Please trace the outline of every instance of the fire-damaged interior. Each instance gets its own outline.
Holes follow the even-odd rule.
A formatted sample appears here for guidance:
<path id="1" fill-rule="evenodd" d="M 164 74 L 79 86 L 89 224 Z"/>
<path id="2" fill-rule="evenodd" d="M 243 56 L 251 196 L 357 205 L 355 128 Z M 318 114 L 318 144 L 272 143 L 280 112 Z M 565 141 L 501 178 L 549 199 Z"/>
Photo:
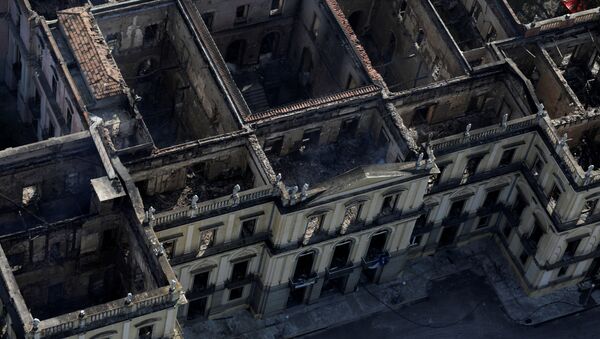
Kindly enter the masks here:
<path id="1" fill-rule="evenodd" d="M 129 293 L 137 293 L 145 290 L 149 281 L 143 272 L 144 266 L 134 254 L 136 250 L 135 240 L 127 233 L 126 220 L 120 217 L 82 218 L 53 224 L 51 230 L 39 227 L 29 231 L 16 233 L 3 237 L 0 242 L 6 254 L 22 295 L 33 316 L 42 320 L 125 297 Z"/>
<path id="2" fill-rule="evenodd" d="M 215 154 L 215 158 L 201 160 L 182 168 L 138 182 L 138 186 L 142 195 L 145 207 L 152 207 L 159 211 L 169 210 L 189 206 L 194 196 L 198 196 L 197 203 L 232 195 L 238 185 L 238 191 L 248 190 L 263 184 L 260 178 L 256 173 L 256 169 L 248 151 L 245 147 L 237 147 L 227 150 L 222 150 Z"/>
<path id="3" fill-rule="evenodd" d="M 394 140 L 386 129 L 381 118 L 377 113 L 367 115 L 346 117 L 341 120 L 328 123 L 334 126 L 322 126 L 308 127 L 264 136 L 265 140 L 263 146 L 268 158 L 276 173 L 282 173 L 284 182 L 288 185 L 301 187 L 305 184 L 314 185 L 333 178 L 353 169 L 362 166 L 394 162 L 398 160 L 393 155 L 393 150 L 398 148 Z"/>
<path id="4" fill-rule="evenodd" d="M 142 292 L 153 285 L 147 264 L 141 261 L 139 246 L 128 225 L 127 215 L 120 210 L 127 206 L 126 193 L 118 180 L 110 180 L 90 138 L 79 133 L 62 146 L 62 151 L 51 154 L 49 150 L 57 146 L 50 140 L 47 145 L 31 144 L 26 162 L 23 167 L 10 163 L 10 158 L 4 157 L 1 177 L 2 187 L 0 194 L 1 218 L 3 227 L 0 243 L 25 302 L 34 317 L 45 319 L 124 297 L 129 293 Z"/>
<path id="5" fill-rule="evenodd" d="M 438 95 L 433 100 L 421 100 L 413 104 L 411 103 L 398 108 L 406 124 L 416 137 L 419 143 L 459 133 L 464 133 L 474 129 L 500 124 L 506 115 L 506 120 L 515 119 L 527 115 L 532 109 L 531 103 L 515 100 L 513 88 L 523 87 L 518 78 L 514 75 L 503 73 L 496 73 L 488 78 L 470 79 L 462 83 L 457 83 L 452 85 L 457 91 L 453 93 Z M 472 87 L 474 83 L 480 84 Z M 488 80 L 496 79 L 492 82 Z"/>
<path id="6" fill-rule="evenodd" d="M 86 0 L 9 0 L 0 3 L 0 294 L 0 337 L 52 338 L 179 338 L 189 334 L 179 326 L 232 317 L 246 309 L 263 322 L 292 306 L 313 304 L 371 286 L 380 302 L 409 300 L 374 290 L 414 288 L 415 262 L 438 269 L 435 259 L 451 260 L 442 271 L 458 269 L 464 261 L 453 258 L 475 249 L 481 254 L 468 260 L 490 260 L 476 276 L 493 275 L 497 267 L 518 297 L 501 299 L 512 305 L 518 300 L 531 309 L 531 300 L 569 291 L 581 298 L 582 285 L 599 281 L 600 159 L 600 12 L 568 5 L 600 6 L 600 1 L 476 0 Z M 428 270 L 426 281 L 440 273 Z M 228 326 L 232 337 L 239 326 Z"/>
<path id="7" fill-rule="evenodd" d="M 193 39 L 179 12 L 173 5 L 166 4 L 142 16 L 128 14 L 118 18 L 119 22 L 129 23 L 134 35 L 122 24 L 115 24 L 113 17 L 97 15 L 97 23 L 127 84 L 131 88 L 139 111 L 157 147 L 166 147 L 188 141 L 200 139 L 231 131 L 237 127 L 226 101 L 219 92 L 216 81 L 207 67 L 207 62 L 193 43 Z M 143 21 L 144 27 L 136 26 Z"/>
<path id="8" fill-rule="evenodd" d="M 217 25 L 212 14 L 215 4 L 205 1 L 196 2 L 197 7 L 203 14 L 204 23 L 208 27 L 233 78 L 252 112 L 259 112 L 287 104 L 359 87 L 367 84 L 368 76 L 355 60 L 349 44 L 339 42 L 344 37 L 335 18 L 328 9 L 316 0 L 282 2 L 282 12 L 273 12 L 270 17 L 271 21 L 254 26 L 234 27 L 248 22 L 264 20 L 249 5 L 239 6 L 233 27 Z"/>
<path id="9" fill-rule="evenodd" d="M 418 17 L 414 16 L 414 9 L 409 9 L 407 1 L 394 1 L 390 3 L 376 2 L 372 7 L 367 3 L 342 0 L 338 2 L 342 8 L 354 33 L 358 36 L 376 70 L 381 74 L 390 90 L 399 91 L 427 84 L 441 79 L 447 76 L 441 70 L 441 60 L 432 58 L 425 45 L 426 41 L 426 33 L 423 26 L 419 24 Z"/>
<path id="10" fill-rule="evenodd" d="M 600 6 L 600 1 L 596 0 L 569 0 L 563 1 L 541 0 L 507 0 L 507 1 L 520 21 L 525 24 L 537 21 L 551 18 L 575 12 Z"/>

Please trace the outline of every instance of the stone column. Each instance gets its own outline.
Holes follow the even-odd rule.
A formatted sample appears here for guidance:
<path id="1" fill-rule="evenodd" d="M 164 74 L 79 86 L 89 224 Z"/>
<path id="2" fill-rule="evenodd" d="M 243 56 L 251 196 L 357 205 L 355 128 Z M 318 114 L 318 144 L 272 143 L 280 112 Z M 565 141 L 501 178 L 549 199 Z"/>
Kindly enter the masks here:
<path id="1" fill-rule="evenodd" d="M 346 285 L 344 290 L 344 294 L 353 292 L 356 288 L 360 280 L 360 279 L 362 268 L 360 265 L 359 267 L 355 268 L 347 277 Z"/>
<path id="2" fill-rule="evenodd" d="M 123 339 L 127 339 L 131 336 L 129 336 L 131 321 L 129 320 L 124 322 L 123 321 L 122 337 Z"/>
<path id="3" fill-rule="evenodd" d="M 307 299 L 307 303 L 310 304 L 317 302 L 320 296 L 321 292 L 325 279 L 325 277 L 319 277 L 314 285 L 311 286 L 307 293 L 308 293 Z"/>
<path id="4" fill-rule="evenodd" d="M 175 312 L 177 308 L 177 306 L 175 306 L 167 310 L 167 315 L 165 323 L 164 337 L 167 338 L 172 338 L 174 334 L 175 322 L 176 316 Z"/>

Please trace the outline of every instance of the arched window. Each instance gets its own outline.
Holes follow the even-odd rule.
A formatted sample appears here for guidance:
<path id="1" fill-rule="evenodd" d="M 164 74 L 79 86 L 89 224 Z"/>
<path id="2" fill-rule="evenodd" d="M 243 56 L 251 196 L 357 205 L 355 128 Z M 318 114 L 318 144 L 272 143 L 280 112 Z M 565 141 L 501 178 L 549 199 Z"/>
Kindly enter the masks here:
<path id="1" fill-rule="evenodd" d="M 423 42 L 423 41 L 425 37 L 425 33 L 423 29 L 419 29 L 416 39 L 416 44 L 419 48 Z"/>
<path id="2" fill-rule="evenodd" d="M 356 34 L 359 34 L 359 32 L 360 27 L 361 29 L 363 12 L 361 11 L 355 11 L 349 16 L 348 21 L 353 30 Z"/>
<path id="3" fill-rule="evenodd" d="M 276 55 L 279 39 L 279 33 L 277 32 L 271 32 L 266 35 L 263 38 L 261 42 L 260 53 L 262 55 L 270 53 L 274 56 Z"/>
<path id="4" fill-rule="evenodd" d="M 334 249 L 330 266 L 330 270 L 342 268 L 348 265 L 349 260 L 352 246 L 352 240 L 347 240 L 341 242 L 336 245 Z"/>
<path id="5" fill-rule="evenodd" d="M 376 259 L 382 254 L 384 253 L 389 232 L 386 230 L 382 230 L 372 235 L 370 241 L 369 246 L 367 250 L 366 256 L 366 260 L 369 261 Z"/>
<path id="6" fill-rule="evenodd" d="M 228 63 L 239 65 L 242 64 L 244 57 L 246 45 L 246 41 L 241 39 L 231 42 L 227 48 L 224 59 Z"/>
<path id="7" fill-rule="evenodd" d="M 55 97 L 58 91 L 58 75 L 56 70 L 54 66 L 51 66 L 51 73 L 52 71 L 51 78 L 51 90 L 54 96 L 55 94 Z"/>
<path id="8" fill-rule="evenodd" d="M 316 255 L 315 251 L 308 251 L 299 255 L 296 262 L 296 265 L 293 277 L 293 280 L 296 281 L 300 279 L 307 280 L 312 274 L 315 259 Z"/>
<path id="9" fill-rule="evenodd" d="M 392 61 L 395 52 L 396 46 L 396 37 L 394 33 L 390 31 L 388 39 L 388 42 L 385 49 L 383 53 L 383 58 L 385 63 Z"/>

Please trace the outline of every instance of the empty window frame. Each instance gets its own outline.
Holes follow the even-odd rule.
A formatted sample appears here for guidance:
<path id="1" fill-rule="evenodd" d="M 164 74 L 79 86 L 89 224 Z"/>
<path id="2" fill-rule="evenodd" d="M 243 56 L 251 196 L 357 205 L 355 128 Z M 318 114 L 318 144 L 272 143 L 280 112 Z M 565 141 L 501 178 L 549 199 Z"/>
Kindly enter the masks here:
<path id="1" fill-rule="evenodd" d="M 483 156 L 474 156 L 470 158 L 469 158 L 465 167 L 463 171 L 463 174 L 461 180 L 461 184 L 463 184 L 467 182 L 469 178 L 475 174 L 479 165 L 483 158 Z"/>
<path id="2" fill-rule="evenodd" d="M 557 277 L 561 277 L 565 276 L 568 270 L 569 266 L 564 266 L 560 268 L 557 273 Z"/>
<path id="3" fill-rule="evenodd" d="M 485 208 L 490 207 L 496 204 L 498 200 L 501 190 L 502 189 L 496 189 L 494 190 L 488 191 L 485 199 L 482 206 L 483 207 Z"/>
<path id="4" fill-rule="evenodd" d="M 424 227 L 427 225 L 428 215 L 429 217 L 429 212 L 425 213 L 427 214 L 422 214 L 416 219 L 415 224 L 415 229 L 419 229 Z"/>
<path id="5" fill-rule="evenodd" d="M 209 31 L 212 31 L 213 27 L 214 18 L 215 16 L 215 12 L 206 12 L 201 15 L 204 22 Z"/>
<path id="6" fill-rule="evenodd" d="M 153 325 L 147 325 L 149 326 L 144 326 L 138 329 L 138 338 L 141 339 L 152 339 L 153 335 Z"/>
<path id="7" fill-rule="evenodd" d="M 408 7 L 407 0 L 403 0 L 401 3 L 400 8 L 399 6 L 398 16 L 400 19 L 404 18 L 405 15 Z"/>
<path id="8" fill-rule="evenodd" d="M 283 143 L 283 137 L 276 137 L 278 138 L 274 138 L 268 139 L 266 140 L 264 146 L 264 152 L 268 154 L 276 155 L 280 155 Z"/>
<path id="9" fill-rule="evenodd" d="M 346 119 L 342 121 L 340 128 L 339 136 L 343 137 L 347 137 L 354 136 L 356 133 L 358 129 L 360 119 L 357 117 L 354 118 Z"/>
<path id="10" fill-rule="evenodd" d="M 270 16 L 280 15 L 282 13 L 284 2 L 284 0 L 272 0 L 271 3 L 270 12 Z"/>
<path id="11" fill-rule="evenodd" d="M 302 146 L 306 148 L 314 147 L 319 145 L 321 131 L 320 127 L 316 129 L 312 129 L 304 131 L 302 139 Z"/>
<path id="12" fill-rule="evenodd" d="M 576 256 L 577 254 L 577 250 L 581 242 L 581 239 L 573 239 L 571 240 L 567 240 L 567 245 L 564 252 L 563 256 L 563 260 L 567 260 L 572 258 Z"/>
<path id="13" fill-rule="evenodd" d="M 482 216 L 481 218 L 480 216 L 478 223 L 476 227 L 476 229 L 479 229 L 487 227 L 490 225 L 490 216 Z"/>
<path id="14" fill-rule="evenodd" d="M 440 182 L 442 178 L 446 165 L 438 165 L 439 173 L 430 175 L 429 179 L 428 180 L 428 184 L 427 188 L 428 192 L 429 193 L 433 187 L 437 186 Z"/>
<path id="15" fill-rule="evenodd" d="M 524 268 L 526 264 L 529 258 L 529 257 L 528 253 L 524 250 L 520 253 L 519 260 Z"/>
<path id="16" fill-rule="evenodd" d="M 527 240 L 533 248 L 537 249 L 540 241 L 543 235 L 544 235 L 544 231 L 543 229 L 537 220 L 535 220 L 534 225 L 531 231 L 527 237 Z"/>
<path id="17" fill-rule="evenodd" d="M 529 205 L 527 201 L 524 197 L 520 190 L 517 190 L 517 195 L 515 201 L 512 206 L 512 209 L 516 217 L 519 219 L 521 218 L 523 212 L 528 206 Z"/>
<path id="18" fill-rule="evenodd" d="M 242 221 L 241 226 L 241 235 L 240 233 L 241 238 L 247 238 L 253 235 L 254 235 L 256 229 L 257 219 L 258 218 L 253 218 Z"/>
<path id="19" fill-rule="evenodd" d="M 164 250 L 164 255 L 169 259 L 171 259 L 173 256 L 175 252 L 176 244 L 176 239 L 170 239 L 172 240 L 168 240 L 161 242 L 161 244 Z"/>
<path id="20" fill-rule="evenodd" d="M 147 26 L 144 30 L 143 41 L 143 45 L 151 45 L 155 43 L 157 39 L 158 35 L 158 28 L 159 28 L 158 24 L 154 24 Z"/>
<path id="21" fill-rule="evenodd" d="M 249 260 L 245 260 L 243 261 L 237 262 L 233 264 L 232 272 L 230 280 L 233 282 L 241 281 L 245 279 L 247 275 L 249 263 Z"/>
<path id="22" fill-rule="evenodd" d="M 501 158 L 499 162 L 499 166 L 502 167 L 502 166 L 506 166 L 512 163 L 514 156 L 516 152 L 516 148 L 511 148 L 513 149 L 508 149 L 503 151 Z"/>
<path id="23" fill-rule="evenodd" d="M 193 276 L 193 280 L 192 291 L 200 291 L 204 290 L 208 287 L 210 274 L 210 271 L 206 271 L 204 272 L 198 273 Z"/>
<path id="24" fill-rule="evenodd" d="M 384 230 L 376 233 L 371 236 L 368 249 L 367 248 L 366 258 L 367 262 L 377 258 L 380 255 L 384 253 L 389 231 Z"/>
<path id="25" fill-rule="evenodd" d="M 470 12 L 471 16 L 475 22 L 477 22 L 482 11 L 481 5 L 479 4 L 477 0 L 475 1 L 474 1 L 473 5 L 471 8 Z"/>
<path id="26" fill-rule="evenodd" d="M 315 258 L 315 251 L 310 251 L 299 255 L 296 262 L 296 265 L 293 277 L 293 280 L 308 279 L 312 274 L 313 266 Z"/>
<path id="27" fill-rule="evenodd" d="M 507 223 L 503 226 L 502 231 L 502 233 L 506 239 L 509 239 L 512 232 L 512 228 L 510 224 L 508 223 Z"/>
<path id="28" fill-rule="evenodd" d="M 597 205 L 598 205 L 598 198 L 594 198 L 596 199 L 590 199 L 586 200 L 582 209 L 579 216 L 578 223 L 583 223 L 585 222 L 593 215 Z"/>
<path id="29" fill-rule="evenodd" d="M 230 290 L 229 299 L 229 301 L 235 300 L 241 298 L 243 295 L 243 291 L 244 287 L 242 286 Z"/>
<path id="30" fill-rule="evenodd" d="M 336 246 L 333 253 L 332 260 L 330 265 L 330 269 L 337 269 L 345 267 L 348 263 L 351 251 L 351 247 L 352 243 L 349 239 L 337 245 Z"/>
<path id="31" fill-rule="evenodd" d="M 531 169 L 532 170 L 532 174 L 534 177 L 538 177 L 542 172 L 544 168 L 545 163 L 544 162 L 539 155 L 537 155 Z"/>
<path id="32" fill-rule="evenodd" d="M 548 200 L 547 209 L 550 214 L 552 214 L 553 213 L 560 198 L 561 193 L 562 193 L 560 189 L 557 184 L 554 184 L 548 195 Z"/>
<path id="33" fill-rule="evenodd" d="M 356 82 L 353 77 L 352 74 L 349 74 L 347 80 L 346 84 L 345 89 L 348 90 L 352 89 L 356 87 Z"/>
<path id="34" fill-rule="evenodd" d="M 236 9 L 235 18 L 235 22 L 236 24 L 241 23 L 243 23 L 247 21 L 248 14 L 250 5 L 246 4 L 247 5 L 238 6 Z"/>
<path id="35" fill-rule="evenodd" d="M 448 213 L 447 218 L 457 218 L 463 214 L 464 207 L 467 199 L 460 199 L 462 200 L 457 200 L 452 202 L 451 206 Z"/>
<path id="36" fill-rule="evenodd" d="M 417 48 L 421 47 L 422 43 L 424 42 L 425 36 L 425 32 L 423 29 L 419 29 L 417 35 L 416 40 L 415 38 L 415 43 Z"/>
<path id="37" fill-rule="evenodd" d="M 400 194 L 396 193 L 397 194 L 392 194 L 388 195 L 383 198 L 383 201 L 381 206 L 380 215 L 388 215 L 394 212 L 395 208 L 396 209 Z"/>
<path id="38" fill-rule="evenodd" d="M 415 126 L 423 124 L 430 124 L 432 120 L 434 111 L 435 111 L 436 104 L 431 104 L 429 105 L 423 106 L 416 108 L 414 112 L 412 121 L 411 126 Z"/>
<path id="39" fill-rule="evenodd" d="M 56 96 L 58 91 L 58 74 L 54 66 L 51 66 L 51 90 L 54 96 Z"/>

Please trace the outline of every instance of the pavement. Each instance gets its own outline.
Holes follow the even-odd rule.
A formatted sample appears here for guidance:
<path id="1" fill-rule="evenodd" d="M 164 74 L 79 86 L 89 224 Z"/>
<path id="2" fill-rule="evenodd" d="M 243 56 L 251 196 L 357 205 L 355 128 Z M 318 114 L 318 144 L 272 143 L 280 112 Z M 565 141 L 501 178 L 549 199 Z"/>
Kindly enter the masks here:
<path id="1" fill-rule="evenodd" d="M 346 295 L 336 294 L 321 298 L 317 303 L 292 307 L 277 315 L 256 320 L 247 310 L 236 311 L 226 318 L 185 322 L 183 329 L 186 338 L 259 338 L 263 339 L 286 338 L 295 338 L 329 328 L 353 322 L 363 318 L 386 310 L 388 305 L 406 305 L 421 302 L 428 297 L 428 282 L 423 279 L 414 279 L 410 281 L 396 281 L 379 285 L 361 286 L 354 292 Z"/>
<path id="2" fill-rule="evenodd" d="M 351 338 L 402 339 L 425 338 L 448 339 L 467 339 L 474 338 L 497 339 L 556 339 L 561 338 L 584 339 L 598 338 L 600 331 L 600 307 L 562 319 L 548 322 L 534 326 L 526 326 L 512 321 L 504 310 L 493 289 L 486 279 L 469 271 L 465 273 L 452 275 L 433 284 L 432 292 L 426 301 L 403 308 L 381 312 L 351 323 L 321 331 L 304 338 L 311 339 L 346 339 Z"/>
<path id="3" fill-rule="evenodd" d="M 506 337 L 502 333 L 513 333 L 519 337 L 528 333 L 524 328 L 539 326 L 554 320 L 593 309 L 595 315 L 600 313 L 600 308 L 594 308 L 600 301 L 600 290 L 591 294 L 574 286 L 536 298 L 528 297 L 519 285 L 509 263 L 492 239 L 483 239 L 459 248 L 440 251 L 434 255 L 417 259 L 409 263 L 396 281 L 378 285 L 359 285 L 356 292 L 345 295 L 338 294 L 320 298 L 315 304 L 292 307 L 277 315 L 257 320 L 246 310 L 235 311 L 227 318 L 189 321 L 182 325 L 186 338 L 293 338 L 311 336 L 318 338 L 334 337 L 365 337 L 358 333 L 381 332 L 382 338 L 411 337 L 406 331 L 413 331 L 416 337 L 437 333 L 448 338 L 458 338 L 461 331 L 468 331 L 476 337 Z M 600 325 L 596 325 L 596 333 L 600 333 Z M 584 336 L 576 336 L 572 338 L 587 338 Z M 389 324 L 381 319 L 390 319 Z M 356 328 L 356 332 L 347 330 Z"/>

